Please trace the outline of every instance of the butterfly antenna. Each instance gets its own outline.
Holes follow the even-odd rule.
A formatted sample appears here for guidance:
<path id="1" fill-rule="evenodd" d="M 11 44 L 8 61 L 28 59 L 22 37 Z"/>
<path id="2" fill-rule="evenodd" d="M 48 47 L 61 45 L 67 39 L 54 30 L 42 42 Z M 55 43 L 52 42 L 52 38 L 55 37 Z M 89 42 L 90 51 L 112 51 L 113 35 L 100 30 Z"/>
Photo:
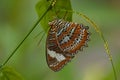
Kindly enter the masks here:
<path id="1" fill-rule="evenodd" d="M 59 18 L 58 13 L 61 11 L 56 11 L 55 9 L 55 13 L 57 17 L 55 18 Z"/>
<path id="2" fill-rule="evenodd" d="M 65 16 L 64 14 L 63 18 L 65 21 L 67 17 L 66 16 L 68 12 L 66 11 L 65 12 Z"/>
<path id="3" fill-rule="evenodd" d="M 36 38 L 45 31 L 42 31 L 38 33 L 34 38 Z"/>
<path id="4" fill-rule="evenodd" d="M 41 32 L 44 32 L 42 35 L 42 36 L 39 41 L 38 44 L 39 45 L 43 39 L 44 38 L 45 32 L 44 31 Z M 44 29 L 47 30 L 47 33 L 50 28 L 46 28 L 48 29 Z"/>
<path id="5" fill-rule="evenodd" d="M 37 45 L 39 45 L 43 39 L 45 34 L 45 31 L 42 35 L 42 36 L 39 41 Z"/>

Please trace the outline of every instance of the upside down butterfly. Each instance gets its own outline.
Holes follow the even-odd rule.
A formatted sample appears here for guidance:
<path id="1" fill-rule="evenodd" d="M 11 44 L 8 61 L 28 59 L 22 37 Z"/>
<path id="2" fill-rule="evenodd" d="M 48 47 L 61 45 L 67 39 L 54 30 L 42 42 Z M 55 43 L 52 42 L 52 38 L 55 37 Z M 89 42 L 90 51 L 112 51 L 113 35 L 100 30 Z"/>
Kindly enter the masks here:
<path id="1" fill-rule="evenodd" d="M 62 19 L 56 19 L 51 22 L 49 22 L 50 28 L 48 32 L 48 34 L 46 42 L 46 57 L 47 63 L 50 69 L 52 69 L 54 71 L 58 71 L 62 69 L 66 63 L 67 63 L 74 57 L 76 53 L 78 53 L 79 50 L 82 50 L 85 45 L 87 48 L 88 44 L 87 46 L 87 42 L 89 39 L 89 33 L 88 31 L 89 27 L 87 26 L 82 25 L 84 24 L 79 24 L 72 22 L 65 21 Z"/>

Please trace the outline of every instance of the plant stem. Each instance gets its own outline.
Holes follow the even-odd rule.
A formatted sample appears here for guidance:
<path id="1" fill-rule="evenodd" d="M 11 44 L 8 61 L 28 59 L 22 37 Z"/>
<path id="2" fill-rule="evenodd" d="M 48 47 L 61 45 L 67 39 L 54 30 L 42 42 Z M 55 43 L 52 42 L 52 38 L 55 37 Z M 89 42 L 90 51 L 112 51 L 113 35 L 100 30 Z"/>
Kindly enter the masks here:
<path id="1" fill-rule="evenodd" d="M 4 63 L 0 65 L 0 69 L 4 66 L 5 66 L 15 53 L 20 47 L 23 43 L 33 31 L 42 19 L 46 14 L 52 7 L 51 3 L 50 6 L 48 8 L 38 20 L 31 29 L 28 33 L 24 38 L 18 45 L 10 55 L 4 62 Z"/>
<path id="2" fill-rule="evenodd" d="M 104 36 L 103 35 L 103 34 L 98 25 L 97 25 L 85 15 L 83 14 L 81 14 L 77 12 L 77 13 L 83 17 L 85 20 L 86 18 L 86 21 L 90 23 L 92 26 L 93 24 L 93 26 L 96 31 L 97 32 L 98 32 L 104 43 L 104 46 L 107 54 L 111 63 L 114 75 L 115 80 L 117 80 L 117 76 L 115 68 L 113 62 L 112 55 L 111 55 L 109 47 L 107 41 L 106 41 Z"/>
<path id="3" fill-rule="evenodd" d="M 115 68 L 113 62 L 113 60 L 111 60 L 111 62 L 114 74 L 115 80 L 117 80 L 117 76 Z"/>

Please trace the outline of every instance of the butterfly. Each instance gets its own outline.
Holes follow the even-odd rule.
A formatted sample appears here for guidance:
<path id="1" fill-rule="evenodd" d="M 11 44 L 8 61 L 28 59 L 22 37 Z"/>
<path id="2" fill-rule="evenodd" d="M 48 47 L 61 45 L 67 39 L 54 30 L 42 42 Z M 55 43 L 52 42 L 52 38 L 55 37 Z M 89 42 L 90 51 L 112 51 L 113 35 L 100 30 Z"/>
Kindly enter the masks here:
<path id="1" fill-rule="evenodd" d="M 80 24 L 72 22 L 66 21 L 62 19 L 56 19 L 54 20 L 50 22 L 49 21 L 50 28 L 48 32 L 47 38 L 46 41 L 46 59 L 48 66 L 51 70 L 56 71 L 54 72 L 61 70 L 65 65 L 66 64 L 70 61 L 71 61 L 71 60 L 75 55 L 77 53 L 83 49 L 83 47 L 88 46 L 87 43 L 89 40 L 89 34 L 90 34 L 88 30 L 90 28 L 87 26 L 82 25 L 84 24 Z"/>

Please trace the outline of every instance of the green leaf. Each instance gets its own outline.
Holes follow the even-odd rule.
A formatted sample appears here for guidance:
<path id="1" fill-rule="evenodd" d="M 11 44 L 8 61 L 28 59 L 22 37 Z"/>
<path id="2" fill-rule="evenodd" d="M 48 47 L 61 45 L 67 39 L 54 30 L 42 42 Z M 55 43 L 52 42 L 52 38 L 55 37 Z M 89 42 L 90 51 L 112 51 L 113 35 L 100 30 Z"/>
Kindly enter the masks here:
<path id="1" fill-rule="evenodd" d="M 12 68 L 10 67 L 3 67 L 0 71 L 0 80 L 24 80 L 21 75 Z"/>
<path id="2" fill-rule="evenodd" d="M 45 31 L 46 32 L 49 27 L 48 22 L 54 20 L 54 18 L 65 18 L 65 20 L 70 21 L 72 21 L 72 13 L 65 12 L 68 10 L 72 11 L 71 3 L 70 0 L 56 0 L 56 2 L 54 6 L 53 6 L 51 10 L 48 11 L 48 12 L 43 18 L 40 23 L 41 23 L 42 27 Z M 37 12 L 39 17 L 41 17 L 46 10 L 48 9 L 49 5 L 51 5 L 50 0 L 39 0 L 41 1 L 37 3 L 36 8 Z"/>

